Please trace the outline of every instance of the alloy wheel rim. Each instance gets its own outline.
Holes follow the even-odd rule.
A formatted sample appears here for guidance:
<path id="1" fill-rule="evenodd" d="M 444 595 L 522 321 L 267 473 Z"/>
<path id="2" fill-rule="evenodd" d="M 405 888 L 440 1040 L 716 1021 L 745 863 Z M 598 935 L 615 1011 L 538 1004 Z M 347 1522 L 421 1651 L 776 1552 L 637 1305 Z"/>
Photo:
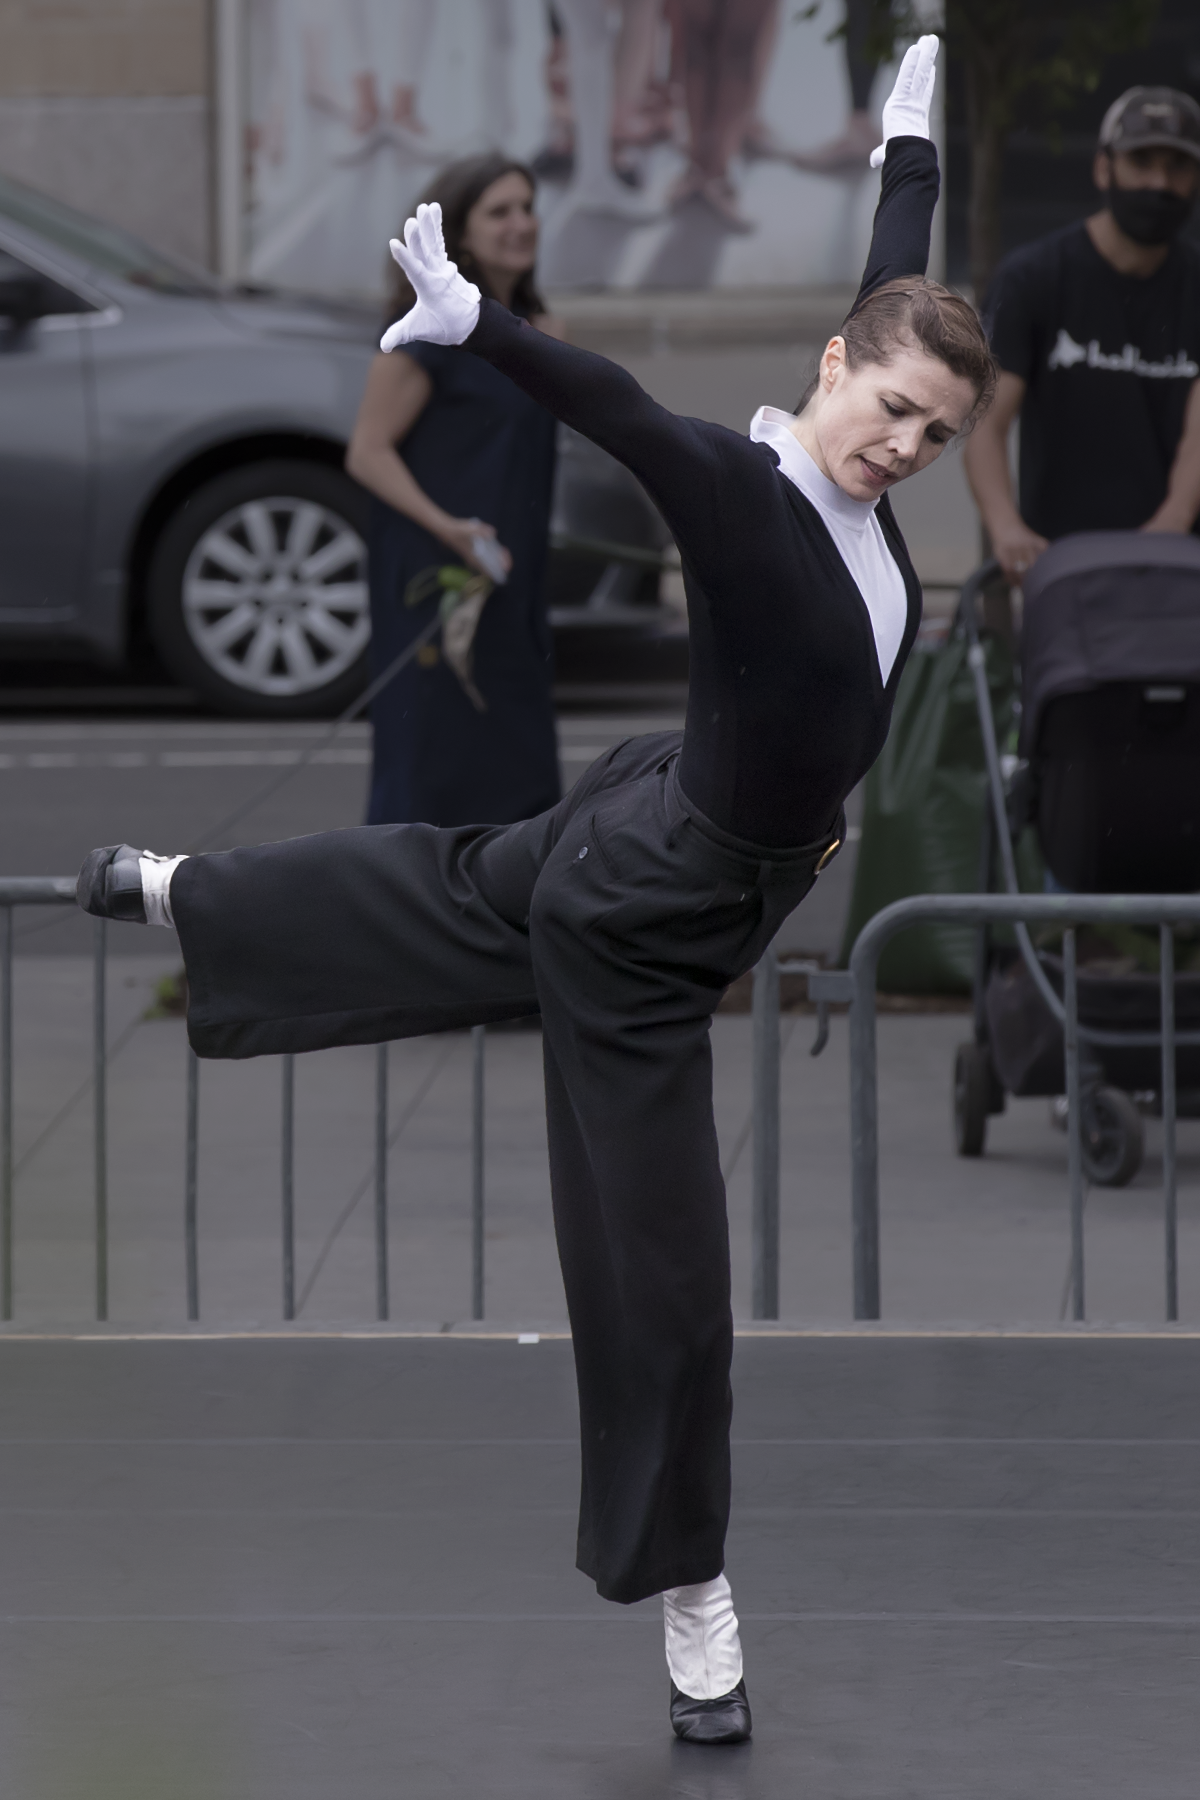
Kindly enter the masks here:
<path id="1" fill-rule="evenodd" d="M 203 533 L 189 556 L 182 582 L 182 613 L 189 637 L 209 667 L 231 685 L 262 696 L 284 698 L 310 694 L 332 684 L 361 657 L 371 636 L 365 543 L 343 516 L 323 504 L 291 495 L 250 500 L 228 510 Z"/>

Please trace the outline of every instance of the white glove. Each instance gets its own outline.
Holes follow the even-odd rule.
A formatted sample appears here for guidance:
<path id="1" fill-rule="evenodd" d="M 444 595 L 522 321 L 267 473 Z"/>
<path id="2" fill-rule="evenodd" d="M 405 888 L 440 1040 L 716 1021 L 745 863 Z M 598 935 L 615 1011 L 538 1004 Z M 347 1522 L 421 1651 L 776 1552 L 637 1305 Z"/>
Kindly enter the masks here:
<path id="1" fill-rule="evenodd" d="M 413 340 L 445 345 L 460 345 L 468 338 L 478 322 L 481 297 L 479 289 L 463 277 L 446 253 L 442 229 L 441 206 L 436 203 L 418 205 L 416 216 L 406 222 L 403 242 L 396 238 L 389 242 L 392 256 L 408 278 L 417 297 L 415 307 L 388 329 L 381 341 L 381 350 L 388 352 Z"/>
<path id="2" fill-rule="evenodd" d="M 905 52 L 892 92 L 883 107 L 882 119 L 885 142 L 870 154 L 870 167 L 881 167 L 885 158 L 887 141 L 898 136 L 929 138 L 929 115 L 934 91 L 939 40 L 935 34 L 922 37 Z"/>

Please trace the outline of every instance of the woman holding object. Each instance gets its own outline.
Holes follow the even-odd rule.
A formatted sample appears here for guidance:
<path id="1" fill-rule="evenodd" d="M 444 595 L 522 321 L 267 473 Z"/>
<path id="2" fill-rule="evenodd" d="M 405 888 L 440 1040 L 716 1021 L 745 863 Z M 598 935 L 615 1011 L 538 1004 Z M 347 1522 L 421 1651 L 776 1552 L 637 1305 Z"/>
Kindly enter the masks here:
<path id="1" fill-rule="evenodd" d="M 372 705 L 374 760 L 367 823 L 422 821 L 441 826 L 522 820 L 554 804 L 560 792 L 551 688 L 553 651 L 542 593 L 555 455 L 555 420 L 505 376 L 479 360 L 430 342 L 412 342 L 401 355 L 375 357 L 346 459 L 347 470 L 375 496 L 370 529 L 372 660 L 378 673 L 429 623 L 451 584 L 482 575 L 473 600 L 481 609 L 466 659 L 430 644 L 382 690 Z M 495 303 L 544 330 L 555 330 L 533 283 L 538 234 L 532 175 L 521 165 L 494 154 L 469 158 L 441 172 L 428 194 L 441 207 L 453 255 Z M 411 307 L 414 296 L 402 278 L 394 311 Z"/>

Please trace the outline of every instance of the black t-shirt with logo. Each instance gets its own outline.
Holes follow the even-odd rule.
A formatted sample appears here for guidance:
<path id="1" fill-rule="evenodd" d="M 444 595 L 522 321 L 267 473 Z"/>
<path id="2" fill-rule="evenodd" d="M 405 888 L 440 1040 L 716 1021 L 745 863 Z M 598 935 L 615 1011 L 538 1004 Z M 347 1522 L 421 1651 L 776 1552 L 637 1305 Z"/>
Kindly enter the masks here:
<path id="1" fill-rule="evenodd" d="M 989 292 L 986 319 L 994 352 L 1002 368 L 1028 383 L 1021 415 L 1019 505 L 1028 526 L 1051 539 L 1076 531 L 1139 528 L 1163 502 L 1193 380 L 1200 374 L 1200 250 L 1177 239 L 1161 269 L 1148 280 L 1122 275 L 1096 250 L 1083 224 L 1075 224 L 1018 249 L 1001 262 Z"/>

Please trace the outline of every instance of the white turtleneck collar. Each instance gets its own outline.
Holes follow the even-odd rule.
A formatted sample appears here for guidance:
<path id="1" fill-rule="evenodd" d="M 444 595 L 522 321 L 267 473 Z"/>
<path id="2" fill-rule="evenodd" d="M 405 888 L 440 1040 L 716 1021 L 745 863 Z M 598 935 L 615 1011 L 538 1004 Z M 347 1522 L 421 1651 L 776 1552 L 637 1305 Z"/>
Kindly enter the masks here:
<path id="1" fill-rule="evenodd" d="M 886 684 L 902 643 L 907 622 L 907 596 L 902 575 L 888 547 L 876 515 L 877 501 L 856 501 L 823 474 L 790 428 L 793 415 L 765 405 L 754 415 L 749 432 L 750 441 L 766 443 L 777 455 L 781 473 L 814 505 L 826 525 L 842 559 L 861 594 L 870 616 L 882 680 Z"/>

